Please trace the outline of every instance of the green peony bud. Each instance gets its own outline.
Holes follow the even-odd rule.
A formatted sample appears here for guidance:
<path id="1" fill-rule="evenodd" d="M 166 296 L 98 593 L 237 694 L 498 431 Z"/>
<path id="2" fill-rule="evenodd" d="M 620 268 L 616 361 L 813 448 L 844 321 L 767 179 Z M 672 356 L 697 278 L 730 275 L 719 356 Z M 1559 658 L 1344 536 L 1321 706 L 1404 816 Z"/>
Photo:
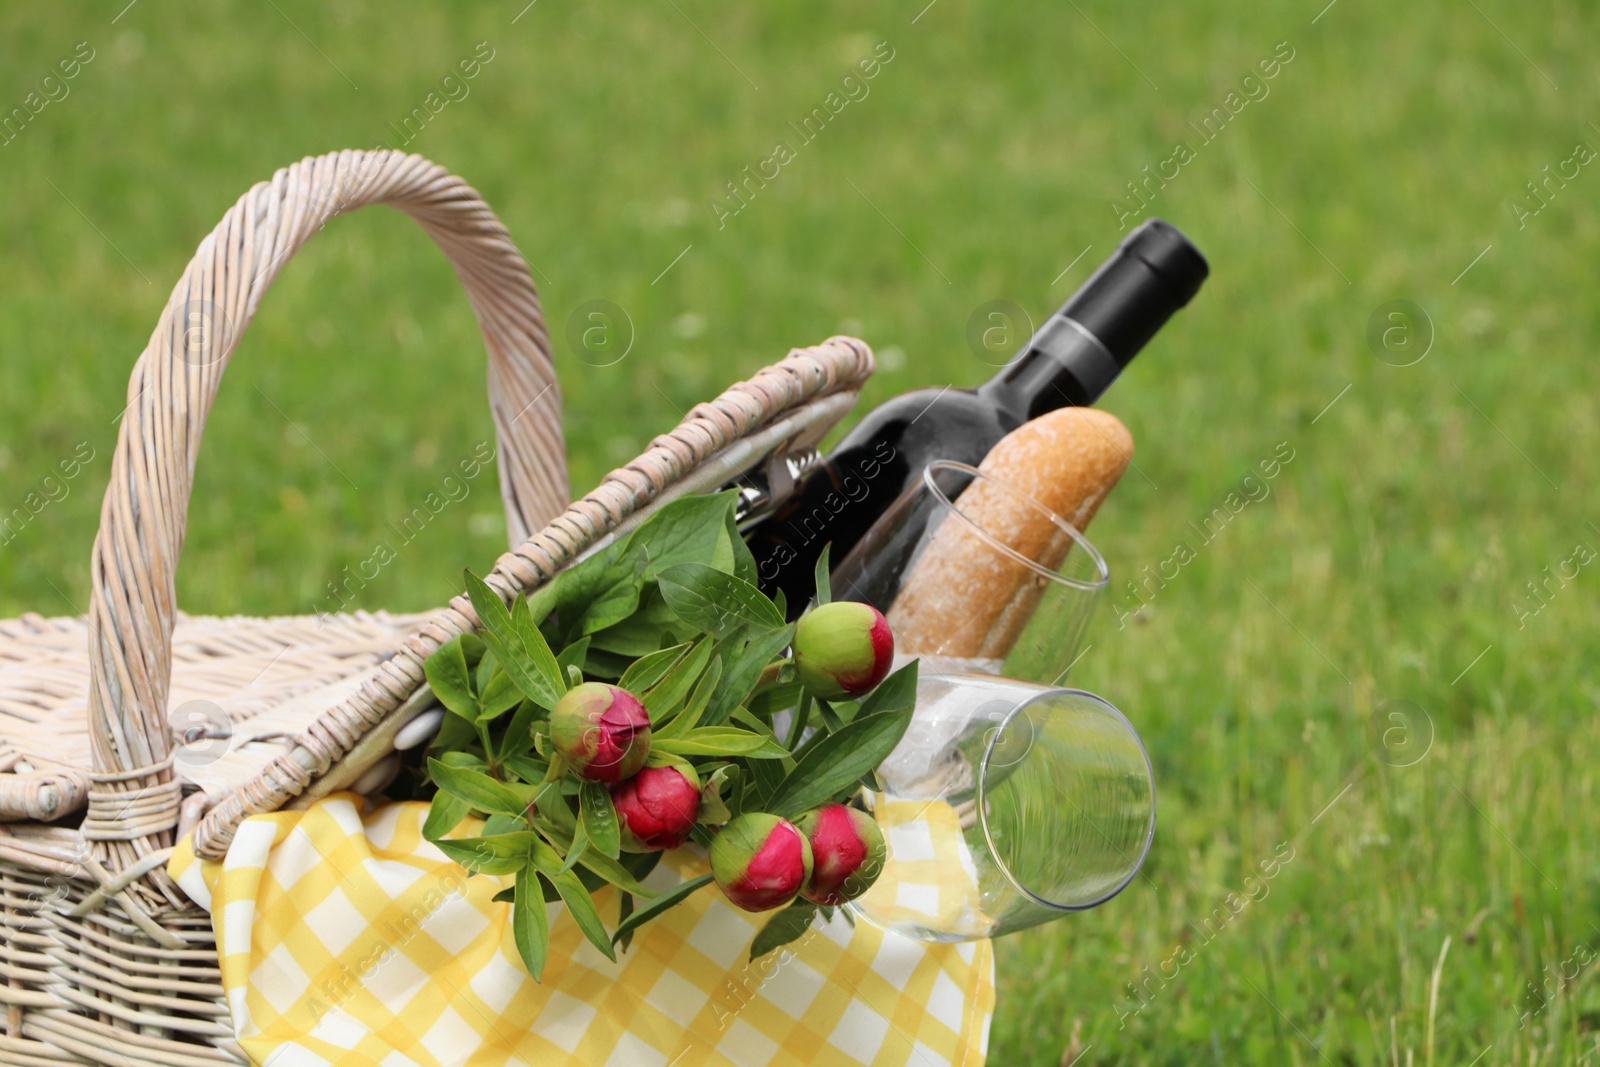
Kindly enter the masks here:
<path id="1" fill-rule="evenodd" d="M 800 683 L 815 697 L 829 702 L 862 696 L 879 684 L 889 672 L 894 650 L 894 641 L 888 622 L 878 610 L 866 604 L 840 601 L 820 606 L 806 613 L 798 623 L 793 644 L 793 653 Z"/>
<path id="2" fill-rule="evenodd" d="M 648 714 L 637 698 L 621 688 L 598 682 L 589 682 L 574 687 L 560 699 L 550 717 L 550 741 L 579 777 L 608 784 L 631 778 L 644 766 L 649 752 L 651 735 Z"/>
<path id="3" fill-rule="evenodd" d="M 747 911 L 758 912 L 780 907 L 791 902 L 805 885 L 812 872 L 813 857 L 807 839 L 793 824 L 778 816 L 766 813 L 748 813 L 733 819 L 713 839 L 710 854 L 713 877 L 731 903 Z"/>
<path id="4" fill-rule="evenodd" d="M 842 804 L 831 804 L 800 816 L 795 824 L 807 838 L 812 850 L 814 863 L 811 876 L 801 895 L 812 902 L 828 906 L 835 906 L 857 898 L 871 886 L 883 868 L 886 856 L 886 842 L 876 822 L 869 814 Z"/>

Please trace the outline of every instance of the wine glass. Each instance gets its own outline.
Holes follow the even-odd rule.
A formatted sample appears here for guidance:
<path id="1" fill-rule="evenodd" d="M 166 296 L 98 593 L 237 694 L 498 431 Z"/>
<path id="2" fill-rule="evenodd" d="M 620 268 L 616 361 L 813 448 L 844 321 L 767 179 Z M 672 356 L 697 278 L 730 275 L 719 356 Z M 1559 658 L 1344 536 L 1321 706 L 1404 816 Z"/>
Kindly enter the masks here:
<path id="1" fill-rule="evenodd" d="M 1099 552 L 1072 524 L 1020 489 L 968 465 L 939 460 L 925 467 L 922 478 L 890 507 L 832 572 L 832 597 L 869 603 L 887 615 L 900 653 L 918 655 L 933 669 L 972 670 L 1058 685 L 1076 660 L 1095 604 L 1109 581 L 1109 571 Z"/>
<path id="2" fill-rule="evenodd" d="M 888 843 L 888 860 L 870 890 L 850 905 L 859 916 L 890 931 L 921 940 L 958 941 L 1000 936 L 1105 903 L 1129 883 L 1141 867 L 1153 837 L 1155 815 L 1153 782 L 1148 755 L 1130 723 L 1114 706 L 1092 693 L 978 674 L 930 674 L 919 679 L 916 711 L 905 737 L 877 771 L 881 790 L 870 795 L 871 808 Z"/>

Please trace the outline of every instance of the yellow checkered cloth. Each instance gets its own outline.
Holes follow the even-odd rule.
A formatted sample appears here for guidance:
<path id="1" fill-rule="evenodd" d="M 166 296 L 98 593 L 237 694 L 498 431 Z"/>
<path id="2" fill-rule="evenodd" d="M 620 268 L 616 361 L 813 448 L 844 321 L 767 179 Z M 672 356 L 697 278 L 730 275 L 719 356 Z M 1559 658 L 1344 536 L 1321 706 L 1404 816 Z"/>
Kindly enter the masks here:
<path id="1" fill-rule="evenodd" d="M 996 924 L 983 910 L 979 875 L 964 832 L 961 813 L 947 802 L 889 800 L 880 793 L 873 805 L 874 816 L 885 837 L 891 860 L 858 903 L 874 922 L 892 929 L 919 927 L 950 936 L 986 938 Z"/>
<path id="2" fill-rule="evenodd" d="M 641 928 L 615 965 L 590 946 L 560 904 L 550 904 L 550 949 L 542 985 L 523 972 L 512 939 L 509 905 L 490 900 L 511 879 L 467 874 L 421 836 L 426 803 L 365 804 L 355 793 L 337 793 L 307 809 L 254 817 L 245 821 L 223 861 L 199 861 L 184 844 L 167 868 L 184 890 L 212 914 L 224 987 L 239 1044 L 261 1067 L 419 1067 L 529 1065 L 672 1067 L 823 1064 L 873 1067 L 983 1064 L 995 996 L 990 943 L 930 944 L 888 934 L 864 922 L 816 925 L 788 948 L 749 963 L 749 943 L 765 918 L 734 909 L 710 886 Z M 645 883 L 658 891 L 708 870 L 703 851 L 686 848 L 668 854 Z M 616 916 L 616 900 L 608 887 L 596 899 L 602 915 Z"/>

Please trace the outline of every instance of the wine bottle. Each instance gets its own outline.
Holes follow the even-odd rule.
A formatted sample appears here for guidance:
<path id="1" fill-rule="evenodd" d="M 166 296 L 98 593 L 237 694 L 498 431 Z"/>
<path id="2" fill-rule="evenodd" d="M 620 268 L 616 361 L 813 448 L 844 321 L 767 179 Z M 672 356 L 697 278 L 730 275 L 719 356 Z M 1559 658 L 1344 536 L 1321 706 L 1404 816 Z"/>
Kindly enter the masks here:
<path id="1" fill-rule="evenodd" d="M 1091 406 L 1164 323 L 1191 299 L 1209 272 L 1205 258 L 1174 226 L 1153 217 L 1135 229 L 1071 298 L 1037 330 L 1024 347 L 993 379 L 975 388 L 923 388 L 893 398 L 867 413 L 828 456 L 813 463 L 787 500 L 747 532 L 762 588 L 770 594 L 783 589 L 791 616 L 803 610 L 814 588 L 814 567 L 824 545 L 831 544 L 830 560 L 840 561 L 888 507 L 935 460 L 952 460 L 976 466 L 999 440 L 1022 423 L 1064 406 Z"/>

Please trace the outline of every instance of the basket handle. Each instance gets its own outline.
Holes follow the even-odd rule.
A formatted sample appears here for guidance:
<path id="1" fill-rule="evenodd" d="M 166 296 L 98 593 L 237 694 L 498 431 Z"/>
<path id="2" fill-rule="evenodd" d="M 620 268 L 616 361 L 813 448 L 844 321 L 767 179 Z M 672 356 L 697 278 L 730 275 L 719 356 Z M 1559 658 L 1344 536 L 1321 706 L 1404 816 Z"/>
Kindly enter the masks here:
<path id="1" fill-rule="evenodd" d="M 449 258 L 479 321 L 489 354 L 488 382 L 511 545 L 520 543 L 564 510 L 568 493 L 560 407 L 547 333 L 530 271 L 501 222 L 468 184 L 419 156 L 385 150 L 344 152 L 303 159 L 254 187 L 234 205 L 200 247 L 181 278 L 133 372 L 91 564 L 89 721 L 95 773 L 84 832 L 124 860 L 169 845 L 179 790 L 173 777 L 167 709 L 177 570 L 201 434 L 226 364 L 265 291 L 285 261 L 332 217 L 369 204 L 389 204 L 416 219 Z"/>

